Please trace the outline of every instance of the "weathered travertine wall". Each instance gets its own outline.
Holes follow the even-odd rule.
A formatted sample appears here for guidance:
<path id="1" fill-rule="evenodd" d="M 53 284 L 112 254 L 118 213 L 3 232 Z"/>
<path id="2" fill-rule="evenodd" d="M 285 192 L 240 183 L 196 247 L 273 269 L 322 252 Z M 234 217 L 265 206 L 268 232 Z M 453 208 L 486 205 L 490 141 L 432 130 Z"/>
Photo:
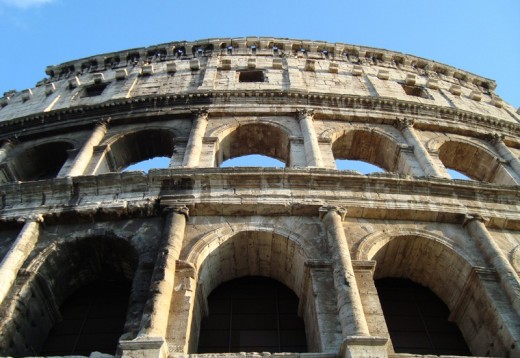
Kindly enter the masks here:
<path id="1" fill-rule="evenodd" d="M 520 357 L 520 159 L 520 114 L 494 93 L 494 81 L 432 61 L 385 50 L 340 44 L 271 38 L 247 38 L 173 43 L 100 55 L 47 68 L 48 78 L 32 89 L 4 95 L 0 102 L 0 278 L 0 354 L 19 356 L 40 355 L 52 327 L 61 320 L 60 306 L 77 290 L 96 280 L 125 281 L 131 285 L 126 321 L 116 354 L 126 357 L 183 357 L 197 352 L 201 319 L 208 314 L 208 294 L 222 283 L 239 277 L 266 276 L 281 282 L 299 297 L 298 315 L 304 320 L 309 353 L 284 354 L 305 357 L 404 357 L 404 353 L 395 353 L 374 281 L 386 277 L 406 278 L 427 287 L 446 304 L 473 356 Z M 285 163 L 285 168 L 219 168 L 226 159 L 251 154 L 267 155 Z M 357 159 L 380 166 L 386 172 L 368 175 L 336 169 L 336 159 Z M 122 172 L 128 165 L 158 156 L 171 158 L 168 168 L 143 172 Z M 468 181 L 450 179 L 447 168 L 460 171 L 474 180 Z M 272 353 L 246 353 L 258 357 Z"/>

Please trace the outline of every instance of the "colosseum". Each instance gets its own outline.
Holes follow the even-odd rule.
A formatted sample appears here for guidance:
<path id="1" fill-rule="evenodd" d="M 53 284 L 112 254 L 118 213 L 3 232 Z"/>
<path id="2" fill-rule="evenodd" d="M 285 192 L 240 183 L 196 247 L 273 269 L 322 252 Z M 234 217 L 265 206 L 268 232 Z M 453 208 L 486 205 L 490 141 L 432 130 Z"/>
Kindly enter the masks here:
<path id="1" fill-rule="evenodd" d="M 496 95 L 494 81 L 441 63 L 393 51 L 339 43 L 286 39 L 250 37 L 167 43 L 94 56 L 46 68 L 47 77 L 28 90 L 7 92 L 0 100 L 0 316 L 0 354 L 6 356 L 74 356 L 142 358 L 191 357 L 295 358 L 459 356 L 520 357 L 520 112 Z M 229 159 L 256 154 L 278 159 L 284 167 L 221 166 Z M 368 175 L 335 166 L 346 160 L 364 161 L 383 169 Z M 131 164 L 165 156 L 169 165 L 144 171 L 126 170 Z M 471 180 L 452 179 L 447 169 L 459 171 Z"/>

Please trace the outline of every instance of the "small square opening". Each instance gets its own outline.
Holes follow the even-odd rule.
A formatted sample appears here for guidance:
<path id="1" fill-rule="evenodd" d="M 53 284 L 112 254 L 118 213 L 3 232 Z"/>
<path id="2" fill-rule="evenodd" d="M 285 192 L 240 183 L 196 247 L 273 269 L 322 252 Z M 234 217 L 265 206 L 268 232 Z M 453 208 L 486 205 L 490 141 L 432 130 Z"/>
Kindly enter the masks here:
<path id="1" fill-rule="evenodd" d="M 240 71 L 239 74 L 239 82 L 264 82 L 265 80 L 264 74 L 263 71 L 259 70 L 255 70 L 253 71 Z"/>
<path id="2" fill-rule="evenodd" d="M 92 97 L 101 95 L 104 90 L 108 85 L 108 83 L 101 83 L 99 84 L 95 84 L 85 87 L 84 91 L 83 92 L 82 97 Z"/>
<path id="3" fill-rule="evenodd" d="M 429 94 L 424 88 L 416 86 L 409 86 L 405 84 L 401 84 L 404 90 L 407 95 L 419 97 L 427 99 L 432 99 L 432 98 Z"/>

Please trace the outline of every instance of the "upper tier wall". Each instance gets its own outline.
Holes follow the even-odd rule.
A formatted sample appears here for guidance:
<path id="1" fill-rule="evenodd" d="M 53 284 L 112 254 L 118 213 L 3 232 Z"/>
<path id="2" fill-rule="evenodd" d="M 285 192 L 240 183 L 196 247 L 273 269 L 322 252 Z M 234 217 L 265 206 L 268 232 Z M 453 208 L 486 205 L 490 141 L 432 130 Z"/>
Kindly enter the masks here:
<path id="1" fill-rule="evenodd" d="M 46 68 L 50 79 L 39 82 L 35 88 L 6 94 L 0 100 L 0 121 L 6 121 L 45 112 L 80 106 L 96 105 L 107 101 L 151 95 L 155 96 L 226 91 L 276 91 L 387 98 L 414 103 L 466 111 L 516 124 L 520 122 L 520 116 L 513 107 L 502 101 L 493 91 L 496 86 L 494 81 L 445 65 L 413 56 L 385 50 L 343 44 L 271 38 L 241 38 L 237 39 L 214 39 L 191 42 L 177 42 L 95 56 Z"/>

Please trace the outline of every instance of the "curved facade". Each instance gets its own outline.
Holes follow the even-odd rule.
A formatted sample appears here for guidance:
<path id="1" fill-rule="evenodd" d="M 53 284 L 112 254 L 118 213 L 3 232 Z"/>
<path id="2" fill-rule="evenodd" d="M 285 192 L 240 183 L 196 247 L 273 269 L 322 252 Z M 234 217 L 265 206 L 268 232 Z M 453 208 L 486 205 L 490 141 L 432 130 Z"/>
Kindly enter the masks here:
<path id="1" fill-rule="evenodd" d="M 306 357 L 397 357 L 412 354 L 520 357 L 520 159 L 520 114 L 494 93 L 494 81 L 443 64 L 398 52 L 343 44 L 272 38 L 241 38 L 178 42 L 100 55 L 46 68 L 47 77 L 34 88 L 5 94 L 0 100 L 0 233 L 0 313 L 0 350 L 3 355 L 95 355 L 99 352 L 128 357 L 178 357 L 200 353 L 260 356 L 281 354 Z M 285 168 L 220 167 L 225 160 L 258 153 L 281 161 Z M 336 160 L 361 160 L 382 168 L 384 172 L 364 176 L 355 170 L 336 170 Z M 156 157 L 168 157 L 168 168 L 124 172 L 129 165 Z M 447 169 L 457 170 L 473 180 L 452 180 Z"/>

